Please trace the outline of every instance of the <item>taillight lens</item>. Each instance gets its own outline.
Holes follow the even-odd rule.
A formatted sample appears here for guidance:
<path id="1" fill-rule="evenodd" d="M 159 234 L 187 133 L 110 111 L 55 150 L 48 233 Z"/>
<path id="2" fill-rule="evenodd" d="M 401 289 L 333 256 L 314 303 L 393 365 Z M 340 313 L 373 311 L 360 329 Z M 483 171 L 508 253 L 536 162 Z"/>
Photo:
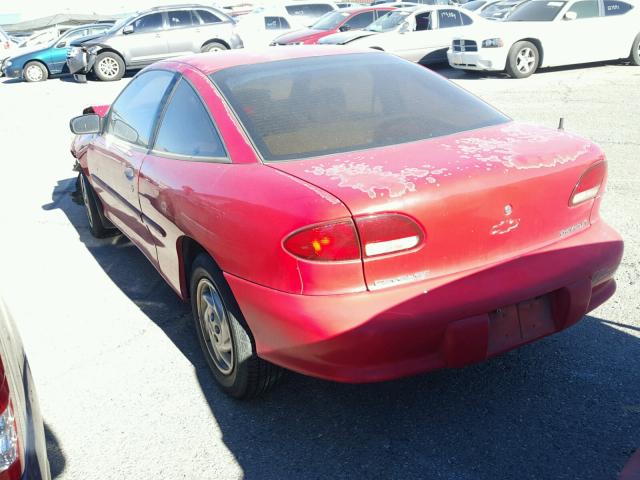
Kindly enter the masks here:
<path id="1" fill-rule="evenodd" d="M 350 220 L 344 220 L 325 224 L 312 226 L 296 231 L 285 239 L 283 243 L 285 249 L 296 257 L 317 261 L 344 261 L 360 259 L 360 250 L 354 223 Z"/>
<path id="2" fill-rule="evenodd" d="M 606 174 L 606 161 L 601 161 L 589 167 L 583 174 L 574 189 L 570 198 L 569 203 L 570 206 L 574 206 L 594 198 L 598 195 Z"/>
<path id="3" fill-rule="evenodd" d="M 412 219 L 402 214 L 390 213 L 385 213 L 359 217 L 356 218 L 356 223 L 360 237 L 360 240 L 366 257 L 373 257 L 381 255 L 390 254 L 413 249 L 419 246 L 423 241 L 425 236 L 421 227 Z"/>
<path id="4" fill-rule="evenodd" d="M 0 480 L 18 478 L 20 473 L 19 463 L 18 465 L 19 456 L 18 433 L 13 408 L 11 401 L 8 380 L 3 374 L 4 378 L 0 390 Z"/>

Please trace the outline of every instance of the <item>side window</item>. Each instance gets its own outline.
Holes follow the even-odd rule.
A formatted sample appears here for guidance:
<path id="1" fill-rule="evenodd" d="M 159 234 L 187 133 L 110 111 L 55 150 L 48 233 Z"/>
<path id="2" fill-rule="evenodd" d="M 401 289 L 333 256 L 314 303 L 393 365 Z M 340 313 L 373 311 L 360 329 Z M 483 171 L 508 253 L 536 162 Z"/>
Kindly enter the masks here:
<path id="1" fill-rule="evenodd" d="M 286 29 L 290 29 L 291 27 L 288 21 L 283 17 L 277 17 L 281 20 L 280 21 L 281 28 Z"/>
<path id="2" fill-rule="evenodd" d="M 461 12 L 459 14 L 461 17 L 462 21 L 462 25 L 469 25 L 473 24 L 473 20 L 467 15 Z"/>
<path id="3" fill-rule="evenodd" d="M 598 17 L 600 14 L 598 0 L 580 0 L 582 1 L 575 2 L 569 10 L 571 12 L 575 12 L 578 19 Z"/>
<path id="4" fill-rule="evenodd" d="M 207 10 L 197 10 L 197 13 L 200 18 L 204 24 L 208 24 L 219 23 L 223 21 L 218 17 L 218 16 L 211 12 Z"/>
<path id="5" fill-rule="evenodd" d="M 428 30 L 432 29 L 431 18 L 431 12 L 426 12 L 416 15 L 415 19 L 416 23 L 415 31 L 421 31 Z"/>
<path id="6" fill-rule="evenodd" d="M 462 23 L 459 12 L 455 10 L 446 9 L 439 11 L 439 29 L 457 27 L 462 25 Z"/>
<path id="7" fill-rule="evenodd" d="M 144 147 L 148 146 L 152 133 L 155 120 L 159 112 L 160 105 L 165 94 L 174 77 L 174 73 L 166 71 L 156 71 L 145 72 L 130 82 L 111 107 L 106 132 L 120 139 L 132 144 Z"/>
<path id="8" fill-rule="evenodd" d="M 181 80 L 176 89 L 166 109 L 153 151 L 163 152 L 193 157 L 226 157 L 226 153 L 220 138 L 205 107 L 191 85 L 186 80 Z"/>
<path id="9" fill-rule="evenodd" d="M 630 4 L 621 1 L 613 0 L 604 0 L 604 6 L 605 16 L 613 16 L 625 14 L 633 8 Z"/>
<path id="10" fill-rule="evenodd" d="M 356 15 L 347 21 L 346 23 L 351 29 L 355 30 L 364 28 L 370 24 L 374 21 L 374 14 L 373 10 L 368 12 L 364 12 L 360 14 Z"/>
<path id="11" fill-rule="evenodd" d="M 168 17 L 169 21 L 169 28 L 177 28 L 190 27 L 195 23 L 199 23 L 193 16 L 192 12 L 187 10 L 179 10 L 177 11 L 171 11 L 167 12 Z"/>
<path id="12" fill-rule="evenodd" d="M 306 9 L 306 15 L 313 17 L 319 17 L 333 10 L 331 6 L 327 4 L 315 4 L 313 5 L 309 5 Z"/>
<path id="13" fill-rule="evenodd" d="M 137 19 L 133 23 L 135 33 L 143 33 L 160 30 L 163 28 L 163 21 L 161 13 L 153 13 L 155 14 L 146 15 Z"/>
<path id="14" fill-rule="evenodd" d="M 277 30 L 281 29 L 279 17 L 267 16 L 265 18 L 264 16 L 265 28 L 267 30 Z"/>

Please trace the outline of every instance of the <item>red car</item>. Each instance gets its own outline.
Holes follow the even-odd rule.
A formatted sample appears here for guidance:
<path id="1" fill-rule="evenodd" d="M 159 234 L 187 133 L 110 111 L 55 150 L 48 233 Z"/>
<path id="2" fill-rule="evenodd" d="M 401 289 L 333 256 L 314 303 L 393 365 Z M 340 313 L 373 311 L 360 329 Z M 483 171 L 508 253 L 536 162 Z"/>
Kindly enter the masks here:
<path id="1" fill-rule="evenodd" d="M 263 392 L 278 379 L 282 367 L 309 375 L 343 382 L 372 382 L 477 362 L 571 326 L 615 293 L 614 275 L 624 250 L 621 237 L 600 218 L 599 209 L 606 178 L 606 160 L 600 148 L 586 139 L 561 131 L 516 123 L 472 95 L 426 69 L 383 52 L 315 46 L 199 55 L 157 63 L 137 74 L 110 107 L 100 107 L 70 122 L 77 137 L 71 149 L 81 168 L 80 180 L 92 233 L 102 237 L 112 223 L 136 244 L 183 300 L 190 299 L 202 348 L 217 380 L 229 394 L 242 398 Z"/>
<path id="2" fill-rule="evenodd" d="M 315 23 L 311 27 L 294 31 L 280 36 L 273 41 L 272 45 L 306 45 L 315 44 L 322 38 L 335 33 L 353 30 L 360 30 L 366 27 L 381 17 L 396 8 L 380 6 L 378 7 L 355 7 L 336 10 L 328 13 L 323 16 Z"/>

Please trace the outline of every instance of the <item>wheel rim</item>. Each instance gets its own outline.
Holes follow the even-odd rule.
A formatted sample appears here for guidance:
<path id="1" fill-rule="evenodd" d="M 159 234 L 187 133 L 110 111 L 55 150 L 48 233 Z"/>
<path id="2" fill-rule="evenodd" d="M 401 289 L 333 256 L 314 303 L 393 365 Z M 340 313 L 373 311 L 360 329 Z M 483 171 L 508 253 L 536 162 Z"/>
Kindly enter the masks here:
<path id="1" fill-rule="evenodd" d="M 83 177 L 81 177 L 81 191 L 85 208 L 87 215 L 90 227 L 93 227 L 93 218 L 91 210 L 89 203 L 89 197 L 86 185 L 85 186 L 85 181 Z"/>
<path id="2" fill-rule="evenodd" d="M 32 65 L 27 68 L 26 74 L 27 78 L 31 81 L 40 81 L 42 80 L 44 75 L 42 71 L 39 67 L 35 65 Z"/>
<path id="3" fill-rule="evenodd" d="M 223 48 L 213 45 L 215 46 L 212 46 L 208 47 L 208 52 L 218 52 L 224 50 Z"/>
<path id="4" fill-rule="evenodd" d="M 529 73 L 532 71 L 536 61 L 536 57 L 534 52 L 531 48 L 527 47 L 520 50 L 516 58 L 516 67 L 520 73 Z"/>
<path id="5" fill-rule="evenodd" d="M 118 62 L 114 58 L 110 57 L 106 57 L 100 61 L 98 65 L 99 72 L 105 77 L 110 78 L 116 77 L 119 72 L 119 67 L 120 69 Z"/>
<path id="6" fill-rule="evenodd" d="M 232 372 L 234 365 L 234 351 L 228 315 L 221 297 L 218 291 L 215 287 L 206 277 L 199 282 L 197 290 L 197 297 L 198 317 L 202 334 L 210 357 L 213 361 L 219 371 L 224 375 L 228 375 Z"/>

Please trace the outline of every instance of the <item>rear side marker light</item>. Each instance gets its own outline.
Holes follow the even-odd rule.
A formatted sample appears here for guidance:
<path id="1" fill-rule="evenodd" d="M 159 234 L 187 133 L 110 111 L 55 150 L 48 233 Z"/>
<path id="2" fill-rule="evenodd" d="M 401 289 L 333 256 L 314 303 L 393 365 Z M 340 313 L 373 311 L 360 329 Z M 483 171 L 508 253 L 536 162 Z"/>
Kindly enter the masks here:
<path id="1" fill-rule="evenodd" d="M 595 198 L 599 193 L 605 177 L 607 169 L 605 161 L 601 161 L 589 167 L 582 175 L 575 187 L 570 198 L 569 203 L 571 207 Z"/>
<path id="2" fill-rule="evenodd" d="M 400 252 L 413 249 L 420 245 L 424 239 L 424 233 L 421 227 L 412 219 L 402 214 L 390 213 L 385 213 L 361 217 L 356 217 L 356 223 L 365 255 L 367 257 L 372 257 Z"/>

